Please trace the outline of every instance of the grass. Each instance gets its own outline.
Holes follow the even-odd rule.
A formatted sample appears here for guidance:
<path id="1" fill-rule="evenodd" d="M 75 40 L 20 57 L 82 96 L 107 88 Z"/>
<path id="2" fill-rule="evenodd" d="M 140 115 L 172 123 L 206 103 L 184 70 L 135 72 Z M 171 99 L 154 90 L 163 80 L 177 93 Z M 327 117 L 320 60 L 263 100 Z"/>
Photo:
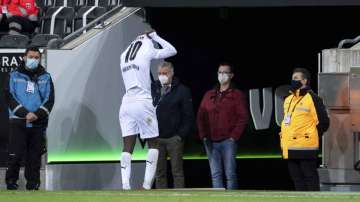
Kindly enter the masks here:
<path id="1" fill-rule="evenodd" d="M 0 201 L 3 202 L 83 202 L 93 202 L 97 201 L 102 202 L 179 202 L 207 202 L 211 201 L 226 202 L 284 202 L 301 202 L 305 201 L 328 202 L 333 202 L 338 201 L 343 202 L 360 201 L 360 193 L 352 192 L 291 192 L 239 191 L 63 191 L 59 192 L 41 191 L 34 192 L 16 191 L 0 191 Z"/>

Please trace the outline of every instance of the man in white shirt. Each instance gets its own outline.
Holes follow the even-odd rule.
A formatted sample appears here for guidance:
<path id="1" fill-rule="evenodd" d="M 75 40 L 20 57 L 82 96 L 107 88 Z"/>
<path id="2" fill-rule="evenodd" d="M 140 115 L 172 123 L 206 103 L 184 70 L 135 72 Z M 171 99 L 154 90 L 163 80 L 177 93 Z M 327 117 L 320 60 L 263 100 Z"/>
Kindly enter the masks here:
<path id="1" fill-rule="evenodd" d="M 123 98 L 120 109 L 119 116 L 123 139 L 123 151 L 121 156 L 122 182 L 123 189 L 127 190 L 131 189 L 130 183 L 131 169 L 131 157 L 136 141 L 136 135 L 140 134 L 141 139 L 145 139 L 148 144 L 148 150 L 143 188 L 146 189 L 151 189 L 156 169 L 158 155 L 157 142 L 157 138 L 159 134 L 158 129 L 158 125 L 155 108 L 152 103 L 151 88 L 151 72 L 150 68 L 151 60 L 156 59 L 164 59 L 174 55 L 177 53 L 176 49 L 169 43 L 160 37 L 154 31 L 149 33 L 138 36 L 126 49 L 121 55 L 120 62 L 121 71 L 125 86 L 126 92 Z M 161 49 L 154 48 L 154 41 L 161 45 Z"/>

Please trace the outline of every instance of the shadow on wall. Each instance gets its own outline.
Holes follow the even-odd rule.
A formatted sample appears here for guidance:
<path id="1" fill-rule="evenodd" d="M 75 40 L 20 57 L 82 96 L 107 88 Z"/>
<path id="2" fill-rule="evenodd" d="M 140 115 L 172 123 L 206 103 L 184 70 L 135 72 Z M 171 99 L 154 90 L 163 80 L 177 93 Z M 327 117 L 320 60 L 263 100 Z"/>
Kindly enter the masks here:
<path id="1" fill-rule="evenodd" d="M 80 155 L 86 158 L 86 155 L 92 155 L 99 151 L 111 151 L 111 148 L 109 144 L 101 135 L 97 128 L 97 120 L 95 115 L 91 109 L 88 106 L 81 104 L 79 108 L 80 113 L 78 118 L 79 122 L 76 127 L 70 118 L 65 118 L 62 124 L 61 132 L 68 132 L 69 136 L 66 148 L 66 153 L 70 154 L 73 156 Z M 111 183 L 116 173 L 116 164 L 111 164 L 112 167 L 106 169 L 106 173 L 102 170 L 101 165 L 97 166 L 85 166 L 78 164 L 80 165 L 66 166 L 61 166 L 59 172 L 61 183 L 60 182 L 61 189 L 100 189 L 106 187 L 106 184 Z"/>

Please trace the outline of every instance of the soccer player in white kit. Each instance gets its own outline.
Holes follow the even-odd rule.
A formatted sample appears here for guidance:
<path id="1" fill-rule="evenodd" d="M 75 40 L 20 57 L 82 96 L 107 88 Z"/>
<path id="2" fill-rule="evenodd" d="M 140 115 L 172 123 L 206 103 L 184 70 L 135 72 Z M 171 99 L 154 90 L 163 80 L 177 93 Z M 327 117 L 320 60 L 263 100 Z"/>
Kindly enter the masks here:
<path id="1" fill-rule="evenodd" d="M 158 155 L 157 142 L 157 138 L 159 134 L 158 129 L 158 125 L 155 108 L 152 103 L 151 88 L 150 64 L 152 59 L 163 59 L 174 55 L 178 52 L 172 45 L 159 37 L 155 31 L 138 36 L 126 49 L 121 55 L 120 62 L 121 71 L 125 86 L 126 92 L 123 97 L 120 109 L 119 116 L 123 139 L 123 151 L 121 155 L 121 163 L 122 183 L 123 189 L 127 190 L 131 189 L 130 183 L 131 169 L 131 157 L 136 141 L 137 134 L 140 134 L 141 139 L 145 139 L 148 144 L 148 151 L 146 163 L 146 167 L 143 185 L 143 189 L 151 189 L 156 170 Z M 162 49 L 155 49 L 153 40 L 161 45 Z"/>

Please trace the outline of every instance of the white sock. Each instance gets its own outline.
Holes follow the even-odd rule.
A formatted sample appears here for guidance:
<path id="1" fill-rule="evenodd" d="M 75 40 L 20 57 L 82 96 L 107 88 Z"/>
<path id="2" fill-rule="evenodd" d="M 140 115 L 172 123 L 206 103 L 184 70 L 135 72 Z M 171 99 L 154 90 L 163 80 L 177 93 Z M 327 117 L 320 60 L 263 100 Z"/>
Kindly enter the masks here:
<path id="1" fill-rule="evenodd" d="M 153 182 L 157 166 L 158 156 L 159 152 L 158 149 L 149 149 L 148 151 L 146 163 L 146 167 L 144 179 L 143 188 L 146 189 L 151 189 Z"/>
<path id="2" fill-rule="evenodd" d="M 122 185 L 124 190 L 130 190 L 131 188 L 130 184 L 131 168 L 131 154 L 127 152 L 123 152 L 121 156 L 121 167 Z"/>

